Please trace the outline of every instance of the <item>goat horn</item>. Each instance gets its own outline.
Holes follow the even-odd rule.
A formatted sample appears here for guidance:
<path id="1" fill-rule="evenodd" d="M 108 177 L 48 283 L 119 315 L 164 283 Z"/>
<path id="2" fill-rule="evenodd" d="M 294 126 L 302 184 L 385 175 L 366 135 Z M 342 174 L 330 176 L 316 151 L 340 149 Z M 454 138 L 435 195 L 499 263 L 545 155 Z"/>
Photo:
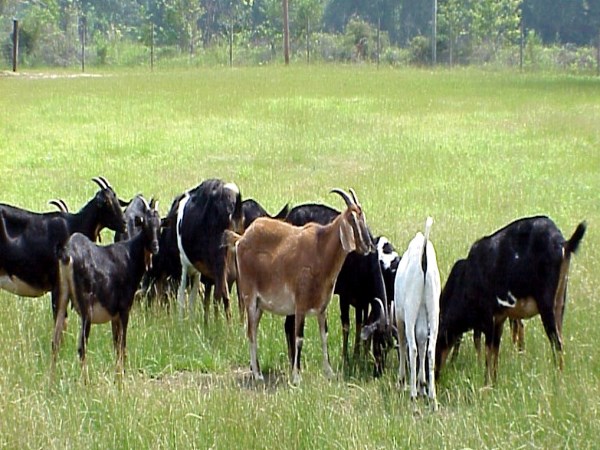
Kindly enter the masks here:
<path id="1" fill-rule="evenodd" d="M 109 182 L 102 176 L 98 177 L 106 184 L 106 186 L 112 190 L 114 190 Z"/>
<path id="2" fill-rule="evenodd" d="M 349 190 L 351 194 L 355 204 L 360 208 L 361 208 L 361 206 L 357 198 L 355 191 L 351 188 Z"/>
<path id="3" fill-rule="evenodd" d="M 330 192 L 339 194 L 344 200 L 347 206 L 350 207 L 353 205 L 353 201 L 352 200 L 348 195 L 347 193 L 342 190 L 338 188 L 335 188 L 330 191 Z"/>
<path id="4" fill-rule="evenodd" d="M 53 205 L 58 208 L 61 212 L 65 212 L 66 213 L 68 212 L 68 208 L 65 202 L 61 199 L 52 199 L 47 202 L 51 205 Z"/>
<path id="5" fill-rule="evenodd" d="M 109 188 L 104 178 L 102 177 L 95 177 L 91 179 L 102 189 L 107 189 Z"/>

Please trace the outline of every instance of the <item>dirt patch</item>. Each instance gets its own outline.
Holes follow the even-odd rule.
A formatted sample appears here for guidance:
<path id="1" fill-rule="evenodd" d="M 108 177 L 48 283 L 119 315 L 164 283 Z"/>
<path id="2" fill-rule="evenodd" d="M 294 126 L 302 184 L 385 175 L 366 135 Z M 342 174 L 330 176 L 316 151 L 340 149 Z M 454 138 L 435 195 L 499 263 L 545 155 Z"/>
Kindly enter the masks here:
<path id="1" fill-rule="evenodd" d="M 171 391 L 188 388 L 203 389 L 211 390 L 217 388 L 229 388 L 234 386 L 240 389 L 268 391 L 276 390 L 282 387 L 288 387 L 288 378 L 287 374 L 277 371 L 263 373 L 264 381 L 255 381 L 249 369 L 238 368 L 224 374 L 205 373 L 190 371 L 179 371 L 158 376 L 152 376 L 147 378 L 147 382 Z"/>
<path id="2" fill-rule="evenodd" d="M 87 73 L 59 73 L 37 72 L 15 72 L 4 70 L 6 71 L 0 71 L 0 76 L 9 77 L 15 77 L 31 79 L 54 79 L 77 78 L 92 78 L 103 77 L 107 75 Z"/>

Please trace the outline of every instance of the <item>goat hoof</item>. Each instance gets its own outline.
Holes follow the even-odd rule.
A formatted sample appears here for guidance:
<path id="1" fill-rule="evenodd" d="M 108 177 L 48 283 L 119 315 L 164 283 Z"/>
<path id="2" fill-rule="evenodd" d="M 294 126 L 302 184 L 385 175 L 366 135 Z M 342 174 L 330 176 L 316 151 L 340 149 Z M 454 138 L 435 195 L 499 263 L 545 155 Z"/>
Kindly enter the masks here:
<path id="1" fill-rule="evenodd" d="M 262 373 L 258 372 L 257 373 L 253 373 L 253 377 L 254 381 L 261 382 L 265 381 L 263 376 Z"/>

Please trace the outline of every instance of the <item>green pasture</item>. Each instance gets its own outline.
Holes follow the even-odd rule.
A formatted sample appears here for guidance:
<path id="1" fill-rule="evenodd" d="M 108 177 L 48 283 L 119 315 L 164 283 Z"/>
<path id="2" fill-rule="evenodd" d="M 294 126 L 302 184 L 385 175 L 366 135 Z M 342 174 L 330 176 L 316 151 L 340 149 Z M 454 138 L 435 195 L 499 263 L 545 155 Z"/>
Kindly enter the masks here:
<path id="1" fill-rule="evenodd" d="M 98 190 L 90 178 L 103 174 L 123 199 L 139 193 L 158 198 L 164 214 L 175 195 L 211 176 L 238 183 L 244 198 L 256 198 L 268 211 L 276 212 L 286 203 L 322 202 L 341 209 L 341 198 L 328 192 L 334 187 L 355 188 L 374 234 L 386 234 L 401 253 L 430 214 L 435 220 L 432 232 L 443 284 L 455 259 L 465 256 L 471 243 L 520 216 L 548 214 L 569 237 L 581 220 L 588 220 L 588 230 L 571 267 L 564 331 L 566 369 L 558 374 L 539 317 L 526 322 L 526 351 L 519 355 L 505 332 L 496 386 L 483 387 L 484 371 L 467 339 L 456 362 L 445 368 L 437 388 L 441 410 L 432 414 L 424 400 L 412 407 L 407 393 L 396 386 L 397 358 L 390 352 L 384 377 L 373 380 L 368 359 L 343 372 L 338 300 L 334 297 L 329 308 L 329 350 L 338 377 L 330 381 L 323 376 L 316 320 L 308 319 L 302 384 L 290 387 L 282 317 L 264 315 L 259 330 L 259 356 L 266 380 L 262 385 L 251 382 L 245 329 L 235 309 L 231 325 L 222 318 L 203 327 L 202 312 L 180 318 L 175 309 L 136 305 L 129 325 L 127 370 L 123 384 L 115 383 L 110 325 L 92 327 L 88 353 L 89 383 L 82 381 L 76 350 L 80 319 L 71 311 L 54 381 L 50 379 L 52 321 L 49 294 L 39 299 L 20 298 L 1 290 L 0 341 L 0 448 L 223 448 L 389 449 L 394 448 L 597 448 L 600 431 L 600 310 L 596 292 L 600 269 L 600 78 L 462 70 L 397 70 L 357 66 L 277 67 L 175 71 L 102 72 L 84 77 L 69 73 L 0 74 L 0 201 L 39 211 L 53 210 L 47 200 L 62 197 L 75 212 Z M 112 234 L 105 230 L 102 242 L 111 242 Z"/>

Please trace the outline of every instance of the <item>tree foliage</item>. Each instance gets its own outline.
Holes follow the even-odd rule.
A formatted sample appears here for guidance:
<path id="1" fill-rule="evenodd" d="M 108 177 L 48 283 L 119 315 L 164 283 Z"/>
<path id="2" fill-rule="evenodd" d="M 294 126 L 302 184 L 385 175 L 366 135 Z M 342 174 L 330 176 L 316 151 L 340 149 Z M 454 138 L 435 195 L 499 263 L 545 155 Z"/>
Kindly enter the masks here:
<path id="1" fill-rule="evenodd" d="M 21 21 L 21 54 L 25 58 L 42 58 L 46 64 L 67 64 L 77 59 L 80 33 L 84 22 L 87 42 L 96 46 L 99 55 L 116 42 L 126 41 L 148 45 L 171 46 L 184 53 L 195 54 L 200 46 L 208 48 L 233 38 L 246 45 L 267 45 L 273 50 L 281 46 L 282 26 L 282 0 L 0 0 L 0 24 L 5 55 L 10 45 L 9 39 L 13 16 Z M 547 44 L 573 43 L 579 45 L 588 45 L 597 42 L 600 28 L 600 0 L 438 0 L 438 53 L 451 62 L 468 60 L 468 55 L 478 51 L 493 56 L 500 50 L 518 42 L 520 25 Z M 433 0 L 290 0 L 289 13 L 292 48 L 303 49 L 309 31 L 323 37 L 327 32 L 336 34 L 346 49 L 360 28 L 365 30 L 364 43 L 374 49 L 374 37 L 370 36 L 378 27 L 391 45 L 404 47 L 416 57 L 427 59 L 426 49 L 431 45 Z M 336 39 L 321 38 L 321 42 L 333 43 Z"/>

